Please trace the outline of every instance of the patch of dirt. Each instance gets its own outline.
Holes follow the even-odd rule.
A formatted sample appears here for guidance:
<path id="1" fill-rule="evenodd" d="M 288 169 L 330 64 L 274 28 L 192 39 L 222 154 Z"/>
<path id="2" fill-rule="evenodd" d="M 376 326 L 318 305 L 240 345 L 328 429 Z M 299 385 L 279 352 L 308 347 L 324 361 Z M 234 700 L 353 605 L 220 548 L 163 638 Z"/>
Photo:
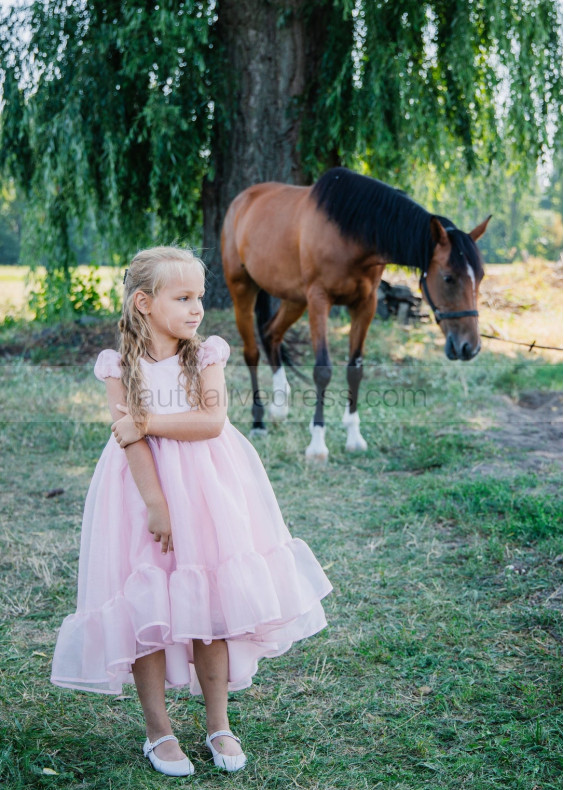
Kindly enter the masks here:
<path id="1" fill-rule="evenodd" d="M 500 474 L 504 476 L 530 472 L 537 473 L 547 466 L 552 465 L 562 468 L 563 426 L 563 397 L 561 392 L 535 391 L 523 391 L 516 402 L 507 396 L 499 396 L 494 410 L 492 427 L 480 431 L 482 437 L 496 445 L 500 452 L 490 461 L 485 461 L 474 467 L 472 471 L 479 474 Z"/>
<path id="2" fill-rule="evenodd" d="M 550 593 L 545 592 L 547 591 L 538 592 L 531 596 L 529 600 L 533 605 L 542 606 L 559 611 L 562 611 L 563 597 L 563 586 L 559 585 Z M 560 641 L 559 637 L 556 638 Z"/>

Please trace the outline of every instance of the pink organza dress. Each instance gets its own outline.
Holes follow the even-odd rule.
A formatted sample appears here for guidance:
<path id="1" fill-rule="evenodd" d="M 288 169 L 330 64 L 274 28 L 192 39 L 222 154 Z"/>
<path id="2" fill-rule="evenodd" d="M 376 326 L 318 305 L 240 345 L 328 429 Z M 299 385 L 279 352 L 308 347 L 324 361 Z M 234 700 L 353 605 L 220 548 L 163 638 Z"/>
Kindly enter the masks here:
<path id="1" fill-rule="evenodd" d="M 229 653 L 229 690 L 237 690 L 250 686 L 260 658 L 281 655 L 296 641 L 315 634 L 327 624 L 320 600 L 331 591 L 330 583 L 307 544 L 288 533 L 266 472 L 253 446 L 228 420 L 218 438 L 193 442 L 147 437 L 169 507 L 175 550 L 164 555 L 148 531 L 146 507 L 129 470 L 126 455 L 111 435 L 98 463 L 85 502 L 80 551 L 77 611 L 64 620 L 57 640 L 52 669 L 52 682 L 59 686 L 118 695 L 124 683 L 133 683 L 131 668 L 137 658 L 163 648 L 166 653 L 166 687 L 189 686 L 193 694 L 201 693 L 193 662 L 192 639 L 226 639 Z M 154 363 L 142 362 L 147 387 L 149 409 L 156 413 L 176 413 L 190 409 L 179 381 L 180 368 L 177 356 Z M 200 347 L 201 368 L 213 363 L 224 366 L 230 354 L 226 341 L 212 335 Z M 119 353 L 106 349 L 99 356 L 94 370 L 97 378 L 120 377 Z"/>

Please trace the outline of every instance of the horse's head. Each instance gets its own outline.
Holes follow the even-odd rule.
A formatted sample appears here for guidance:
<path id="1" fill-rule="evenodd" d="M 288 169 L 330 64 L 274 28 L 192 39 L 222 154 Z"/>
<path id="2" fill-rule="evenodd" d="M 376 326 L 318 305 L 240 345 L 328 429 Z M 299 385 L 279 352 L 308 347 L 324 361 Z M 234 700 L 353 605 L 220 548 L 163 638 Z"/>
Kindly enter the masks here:
<path id="1" fill-rule="evenodd" d="M 456 228 L 445 218 L 434 216 L 431 220 L 431 231 L 434 247 L 430 263 L 426 273 L 422 273 L 421 282 L 422 290 L 446 339 L 445 352 L 449 359 L 468 361 L 478 354 L 481 346 L 478 324 L 478 312 L 477 308 L 479 287 L 484 274 L 483 265 L 476 241 L 485 233 L 490 217 L 467 234 Z"/>

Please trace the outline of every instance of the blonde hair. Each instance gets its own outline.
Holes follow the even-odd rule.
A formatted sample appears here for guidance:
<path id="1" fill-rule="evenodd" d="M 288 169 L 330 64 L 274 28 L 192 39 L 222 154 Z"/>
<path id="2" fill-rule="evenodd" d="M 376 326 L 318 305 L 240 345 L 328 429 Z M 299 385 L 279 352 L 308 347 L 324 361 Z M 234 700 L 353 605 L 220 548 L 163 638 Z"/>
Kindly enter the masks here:
<path id="1" fill-rule="evenodd" d="M 134 295 L 140 291 L 155 297 L 175 274 L 181 275 L 187 266 L 197 266 L 205 277 L 204 263 L 189 250 L 171 246 L 161 246 L 139 251 L 132 260 L 124 278 L 124 292 L 122 316 L 119 322 L 122 381 L 126 389 L 128 410 L 137 424 L 141 427 L 147 418 L 147 410 L 144 400 L 145 384 L 140 359 L 149 352 L 151 341 L 151 329 L 147 316 L 140 312 L 134 302 Z M 179 340 L 178 350 L 181 372 L 178 377 L 184 376 L 184 384 L 190 404 L 197 407 L 203 406 L 203 399 L 198 361 L 198 351 L 203 338 L 196 334 L 192 339 Z"/>

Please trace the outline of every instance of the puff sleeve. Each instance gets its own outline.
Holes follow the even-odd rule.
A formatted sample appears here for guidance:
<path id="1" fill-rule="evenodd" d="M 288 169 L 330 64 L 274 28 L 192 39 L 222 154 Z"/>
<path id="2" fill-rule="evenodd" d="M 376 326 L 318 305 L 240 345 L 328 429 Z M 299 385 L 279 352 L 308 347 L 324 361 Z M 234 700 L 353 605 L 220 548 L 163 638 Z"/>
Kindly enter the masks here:
<path id="1" fill-rule="evenodd" d="M 94 375 L 101 381 L 109 377 L 121 379 L 121 368 L 120 364 L 121 356 L 117 351 L 110 349 L 104 349 L 99 355 L 94 367 Z"/>
<path id="2" fill-rule="evenodd" d="M 230 355 L 230 350 L 229 346 L 225 340 L 218 336 L 209 336 L 201 345 L 199 351 L 199 361 L 201 370 L 210 365 L 215 364 L 219 364 L 224 368 Z"/>

